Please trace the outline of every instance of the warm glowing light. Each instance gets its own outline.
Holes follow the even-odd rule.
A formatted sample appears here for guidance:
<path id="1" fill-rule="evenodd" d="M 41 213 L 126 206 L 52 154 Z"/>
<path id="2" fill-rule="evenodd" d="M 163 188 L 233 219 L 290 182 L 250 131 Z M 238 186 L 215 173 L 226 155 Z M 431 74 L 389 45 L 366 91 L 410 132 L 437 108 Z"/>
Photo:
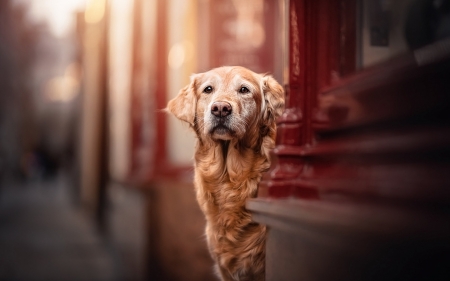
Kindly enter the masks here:
<path id="1" fill-rule="evenodd" d="M 85 0 L 15 0 L 16 3 L 25 5 L 28 9 L 28 15 L 31 21 L 38 22 L 46 21 L 52 33 L 57 36 L 65 36 L 75 25 L 75 12 L 83 9 L 87 1 Z"/>
<path id="2" fill-rule="evenodd" d="M 106 0 L 89 0 L 86 7 L 85 17 L 85 21 L 92 24 L 97 23 L 101 21 L 105 14 L 106 2 Z"/>
<path id="3" fill-rule="evenodd" d="M 49 100 L 54 102 L 58 101 L 62 102 L 66 102 L 70 101 L 79 93 L 79 89 L 80 85 L 79 80 L 81 75 L 80 72 L 80 67 L 77 63 L 73 63 L 67 67 L 64 76 L 55 77 L 47 81 L 44 89 L 45 97 Z"/>
<path id="4" fill-rule="evenodd" d="M 259 48 L 265 43 L 265 32 L 263 26 L 264 4 L 264 0 L 253 0 L 249 1 L 231 0 L 237 12 L 236 21 L 227 25 L 227 31 L 236 36 L 237 46 L 233 47 L 240 49 L 253 48 Z"/>
<path id="5" fill-rule="evenodd" d="M 183 41 L 183 42 L 177 43 L 172 46 L 169 52 L 168 58 L 168 62 L 169 66 L 173 69 L 177 69 L 181 67 L 184 63 L 192 59 L 194 52 L 194 47 L 191 41 Z"/>

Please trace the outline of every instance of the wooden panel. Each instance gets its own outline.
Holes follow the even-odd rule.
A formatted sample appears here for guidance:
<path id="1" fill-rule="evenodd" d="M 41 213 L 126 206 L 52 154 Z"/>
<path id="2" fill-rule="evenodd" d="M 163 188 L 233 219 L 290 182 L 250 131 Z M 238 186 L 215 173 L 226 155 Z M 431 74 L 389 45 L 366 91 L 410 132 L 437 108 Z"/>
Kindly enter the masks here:
<path id="1" fill-rule="evenodd" d="M 148 182 L 154 175 L 155 165 L 154 161 L 156 150 L 156 133 L 154 130 L 156 123 L 156 95 L 155 90 L 157 83 L 156 75 L 159 70 L 154 62 L 156 54 L 156 50 L 157 45 L 155 41 L 157 34 L 157 0 L 135 0 L 134 4 L 133 49 L 133 60 L 131 94 L 131 163 L 129 179 L 136 183 Z"/>
<path id="2" fill-rule="evenodd" d="M 448 213 L 443 210 L 432 210 L 424 208 L 409 208 L 348 202 L 346 204 L 306 200 L 281 200 L 255 199 L 246 206 L 254 211 L 254 220 L 269 225 L 270 229 L 267 244 L 267 258 L 266 281 L 283 280 L 356 280 L 448 280 L 450 273 L 448 266 L 450 259 L 450 229 Z"/>
<path id="3" fill-rule="evenodd" d="M 305 1 L 289 1 L 287 13 L 289 28 L 289 72 L 288 83 L 285 87 L 286 101 L 286 109 L 284 114 L 278 119 L 277 148 L 274 152 L 277 158 L 270 173 L 268 180 L 261 183 L 259 187 L 259 196 L 288 196 L 290 187 L 282 186 L 284 185 L 276 179 L 289 179 L 297 177 L 301 172 L 303 164 L 302 159 L 294 159 L 287 148 L 298 149 L 302 147 L 306 144 L 305 118 L 304 107 L 306 100 L 306 89 L 305 82 L 306 57 L 305 46 L 303 43 L 306 39 L 306 10 Z"/>
<path id="4" fill-rule="evenodd" d="M 267 225 L 270 229 L 267 242 L 266 280 L 449 280 L 450 235 L 450 188 L 447 174 L 450 169 L 450 84 L 447 77 L 450 72 L 450 41 L 442 41 L 354 74 L 356 57 L 350 55 L 356 38 L 342 38 L 356 31 L 354 19 L 345 19 L 357 9 L 347 9 L 349 5 L 356 5 L 356 1 L 340 1 L 339 5 L 320 1 L 294 0 L 290 2 L 290 74 L 287 89 L 287 110 L 280 120 L 274 166 L 265 182 L 261 186 L 259 198 L 248 201 L 247 208 L 252 211 L 254 220 Z"/>
<path id="5" fill-rule="evenodd" d="M 354 26 L 349 29 L 355 30 L 355 24 L 350 20 L 345 21 L 333 15 L 339 14 L 339 8 L 346 8 L 353 1 L 343 1 L 340 5 L 334 4 L 318 3 L 311 1 L 290 1 L 290 68 L 289 83 L 286 87 L 287 97 L 287 109 L 279 121 L 277 144 L 274 153 L 277 158 L 269 176 L 260 186 L 260 196 L 281 197 L 302 195 L 315 198 L 318 187 L 318 179 L 322 177 L 319 172 L 326 175 L 327 171 L 322 162 L 333 162 L 322 153 L 320 158 L 313 158 L 317 153 L 327 147 L 339 146 L 343 141 L 334 138 L 358 127 L 362 135 L 371 130 L 375 130 L 372 135 L 366 136 L 380 142 L 397 141 L 395 131 L 402 127 L 402 134 L 408 135 L 427 134 L 427 126 L 433 126 L 443 134 L 448 134 L 445 130 L 449 87 L 446 78 L 449 65 L 444 62 L 446 46 L 444 42 L 405 55 L 347 77 L 342 78 L 352 67 L 343 65 L 342 59 L 335 60 L 349 55 L 343 48 L 342 38 L 333 39 L 333 34 L 342 32 L 343 28 L 335 28 L 341 24 Z M 361 163 L 352 160 L 353 166 L 348 166 L 350 172 Z M 352 146 L 352 137 L 346 137 L 345 141 Z M 377 140 L 376 130 L 384 130 Z M 441 63 L 431 63 L 440 57 Z M 341 164 L 347 161 L 345 157 L 339 160 Z M 421 124 L 422 128 L 414 128 L 415 124 Z M 423 150 L 426 146 L 413 148 Z M 321 190 L 328 189 L 320 185 Z M 443 155 L 444 147 L 439 153 Z M 344 30 L 343 36 L 349 32 Z M 353 185 L 345 184 L 348 188 Z M 331 15 L 325 20 L 327 14 Z M 330 46 L 326 48 L 320 45 Z"/>
<path id="6" fill-rule="evenodd" d="M 167 104 L 167 71 L 168 65 L 167 61 L 168 55 L 167 37 L 168 31 L 168 9 L 169 1 L 156 1 L 155 7 L 157 12 L 155 21 L 156 31 L 155 35 L 157 44 L 155 44 L 151 57 L 155 60 L 156 64 L 155 69 L 149 71 L 151 83 L 146 90 L 150 91 L 153 105 L 149 105 L 151 114 L 149 122 L 154 123 L 154 126 L 150 128 L 152 136 L 148 143 L 142 144 L 147 151 L 149 159 L 143 161 L 145 165 L 138 175 L 138 182 L 132 182 L 142 187 L 149 182 L 170 178 L 175 179 L 182 179 L 188 177 L 192 177 L 192 166 L 177 166 L 168 159 L 167 150 L 168 141 L 167 140 L 168 135 L 167 122 L 167 113 L 163 111 Z M 133 136 L 138 139 L 140 135 Z M 145 5 L 143 1 L 141 5 Z"/>
<path id="7" fill-rule="evenodd" d="M 107 79 L 106 75 L 108 67 L 107 56 L 108 44 L 107 40 L 108 36 L 107 28 L 108 24 L 108 14 L 104 14 L 98 23 L 84 23 L 83 27 L 82 42 L 82 60 L 84 77 L 83 96 L 83 103 L 82 108 L 83 112 L 81 124 L 81 172 L 80 176 L 81 180 L 81 201 L 97 218 L 101 227 L 104 227 L 104 208 L 106 201 L 106 185 L 108 177 L 108 161 L 109 157 L 107 124 L 108 110 Z"/>
<path id="8" fill-rule="evenodd" d="M 175 181 L 166 181 L 162 182 L 157 182 L 148 189 L 147 203 L 149 219 L 147 227 L 149 231 L 148 241 L 148 276 L 147 280 L 184 280 L 188 281 L 205 280 L 215 280 L 212 260 L 209 253 L 204 235 L 205 219 L 196 201 L 194 189 L 191 183 Z"/>
<path id="9" fill-rule="evenodd" d="M 329 104 L 324 108 L 333 124 L 333 129 L 320 134 L 321 142 L 305 154 L 310 160 L 315 169 L 303 178 L 312 181 L 322 192 L 344 192 L 354 195 L 406 200 L 418 202 L 429 201 L 447 203 L 450 199 L 446 177 L 450 156 L 448 146 L 450 136 L 449 119 L 450 99 L 448 95 L 450 88 L 446 75 L 450 70 L 450 59 L 445 59 L 439 62 L 419 67 L 412 59 L 407 60 L 403 59 L 380 67 L 376 70 L 372 70 L 370 75 L 349 81 L 325 92 L 324 99 L 328 99 Z"/>

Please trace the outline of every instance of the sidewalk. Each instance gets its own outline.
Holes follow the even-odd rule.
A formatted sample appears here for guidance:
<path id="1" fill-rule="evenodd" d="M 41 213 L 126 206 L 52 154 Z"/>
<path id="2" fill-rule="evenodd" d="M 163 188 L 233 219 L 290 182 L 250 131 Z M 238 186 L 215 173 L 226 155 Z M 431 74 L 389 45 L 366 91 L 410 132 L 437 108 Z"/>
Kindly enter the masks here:
<path id="1" fill-rule="evenodd" d="M 95 229 L 94 223 L 84 214 L 79 210 L 75 208 L 74 203 L 70 201 L 68 189 L 62 178 L 47 182 L 38 182 L 5 186 L 0 189 L 0 280 L 31 280 L 59 281 L 63 280 L 86 281 L 110 281 L 119 280 L 121 275 L 114 256 Z"/>

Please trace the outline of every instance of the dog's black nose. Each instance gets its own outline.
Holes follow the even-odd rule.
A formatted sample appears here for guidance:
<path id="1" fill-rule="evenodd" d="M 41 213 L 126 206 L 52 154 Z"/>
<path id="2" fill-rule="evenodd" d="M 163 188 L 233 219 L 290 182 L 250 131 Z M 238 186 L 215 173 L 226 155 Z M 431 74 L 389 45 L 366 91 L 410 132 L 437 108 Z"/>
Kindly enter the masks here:
<path id="1" fill-rule="evenodd" d="M 214 116 L 219 117 L 224 117 L 230 115 L 232 111 L 232 108 L 230 104 L 226 102 L 214 102 L 211 107 L 211 112 Z"/>

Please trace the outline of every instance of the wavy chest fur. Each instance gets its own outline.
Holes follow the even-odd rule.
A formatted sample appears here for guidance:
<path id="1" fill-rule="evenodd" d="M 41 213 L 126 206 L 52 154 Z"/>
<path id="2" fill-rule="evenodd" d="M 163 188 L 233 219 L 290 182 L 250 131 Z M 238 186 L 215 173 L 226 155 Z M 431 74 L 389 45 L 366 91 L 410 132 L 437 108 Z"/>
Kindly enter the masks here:
<path id="1" fill-rule="evenodd" d="M 263 172 L 269 168 L 270 164 L 267 156 L 250 148 L 245 148 L 236 141 L 226 142 L 199 143 L 196 150 L 195 161 L 196 168 L 195 181 L 198 202 L 207 219 L 206 234 L 210 251 L 220 268 L 227 268 L 230 272 L 222 272 L 222 276 L 229 275 L 232 280 L 262 280 L 264 276 L 265 227 L 252 222 L 250 213 L 245 209 L 246 200 L 257 196 L 257 187 Z"/>

